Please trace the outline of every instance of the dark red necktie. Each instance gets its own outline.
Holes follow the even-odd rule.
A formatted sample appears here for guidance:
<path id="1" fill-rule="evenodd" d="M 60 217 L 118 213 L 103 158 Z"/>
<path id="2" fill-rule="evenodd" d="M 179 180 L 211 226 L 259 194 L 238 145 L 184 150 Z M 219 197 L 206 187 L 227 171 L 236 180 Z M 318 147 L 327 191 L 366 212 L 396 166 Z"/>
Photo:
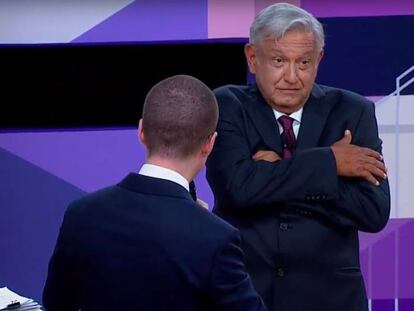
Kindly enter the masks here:
<path id="1" fill-rule="evenodd" d="M 290 158 L 292 155 L 295 149 L 296 145 L 296 140 L 295 135 L 293 129 L 293 123 L 294 119 L 286 115 L 284 115 L 280 117 L 279 116 L 278 120 L 282 127 L 283 128 L 283 132 L 281 134 L 282 141 L 283 147 L 283 158 Z"/>

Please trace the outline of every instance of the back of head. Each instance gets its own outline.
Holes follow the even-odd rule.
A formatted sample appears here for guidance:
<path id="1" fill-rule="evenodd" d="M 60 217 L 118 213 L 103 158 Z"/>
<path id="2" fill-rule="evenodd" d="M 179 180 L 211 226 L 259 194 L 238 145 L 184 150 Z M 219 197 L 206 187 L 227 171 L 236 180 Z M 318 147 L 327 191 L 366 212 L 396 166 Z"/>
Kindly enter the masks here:
<path id="1" fill-rule="evenodd" d="M 324 45 L 324 33 L 323 28 L 319 21 L 316 18 L 306 11 L 293 5 L 286 3 L 276 3 L 262 10 L 256 17 L 250 29 L 250 43 L 256 45 L 264 38 L 268 37 L 281 38 L 287 31 L 294 30 L 302 30 L 307 32 L 311 32 L 314 34 L 317 44 L 320 49 L 323 49 Z"/>
<path id="2" fill-rule="evenodd" d="M 186 75 L 178 75 L 163 80 L 154 86 L 148 93 L 144 103 L 143 114 L 143 129 L 145 136 L 145 140 L 149 156 L 155 155 L 167 158 L 178 159 L 186 158 L 197 152 L 215 130 L 217 125 L 218 115 L 218 109 L 216 100 L 212 91 L 201 81 L 193 77 Z"/>

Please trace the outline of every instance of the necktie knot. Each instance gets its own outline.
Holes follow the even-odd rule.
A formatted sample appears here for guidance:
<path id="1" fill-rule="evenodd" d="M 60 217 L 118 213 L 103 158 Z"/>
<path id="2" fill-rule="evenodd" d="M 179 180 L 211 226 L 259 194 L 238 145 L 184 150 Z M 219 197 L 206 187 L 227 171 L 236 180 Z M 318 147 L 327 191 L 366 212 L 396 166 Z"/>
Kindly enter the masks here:
<path id="1" fill-rule="evenodd" d="M 284 131 L 286 131 L 292 129 L 293 129 L 293 123 L 294 119 L 286 115 L 283 115 L 278 118 L 278 119 L 280 123 L 281 124 Z"/>

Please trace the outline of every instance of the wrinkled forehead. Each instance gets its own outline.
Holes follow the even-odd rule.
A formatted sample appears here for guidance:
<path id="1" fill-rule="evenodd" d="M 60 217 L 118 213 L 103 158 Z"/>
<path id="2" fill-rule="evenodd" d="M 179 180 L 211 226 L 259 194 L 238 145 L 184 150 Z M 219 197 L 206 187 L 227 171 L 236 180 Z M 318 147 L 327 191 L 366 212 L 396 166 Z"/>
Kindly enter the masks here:
<path id="1" fill-rule="evenodd" d="M 268 35 L 262 38 L 261 39 L 256 46 L 256 48 L 264 51 L 268 51 L 288 49 L 299 49 L 306 53 L 309 52 L 318 52 L 322 50 L 318 46 L 317 41 L 314 34 L 310 31 L 295 30 L 291 30 L 278 37 L 272 35 Z"/>

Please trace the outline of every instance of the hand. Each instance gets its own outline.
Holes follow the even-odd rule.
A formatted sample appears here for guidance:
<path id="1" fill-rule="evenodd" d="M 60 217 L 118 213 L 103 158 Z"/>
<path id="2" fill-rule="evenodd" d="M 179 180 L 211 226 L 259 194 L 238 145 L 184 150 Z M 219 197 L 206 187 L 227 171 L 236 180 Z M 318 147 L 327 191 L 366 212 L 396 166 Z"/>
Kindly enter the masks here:
<path id="1" fill-rule="evenodd" d="M 276 152 L 268 150 L 258 150 L 252 157 L 252 159 L 256 161 L 261 161 L 275 162 L 281 160 L 281 158 Z"/>
<path id="2" fill-rule="evenodd" d="M 208 210 L 209 208 L 208 203 L 207 203 L 202 200 L 198 198 L 197 197 L 197 201 L 196 202 L 199 206 Z"/>
<path id="3" fill-rule="evenodd" d="M 346 130 L 343 138 L 332 145 L 331 148 L 334 154 L 336 160 L 337 172 L 339 176 L 348 177 L 358 177 L 366 180 L 375 186 L 379 186 L 378 179 L 383 179 L 387 178 L 386 172 L 386 168 L 383 162 L 382 163 L 383 158 L 381 154 L 371 149 L 357 146 L 352 144 L 351 145 L 352 135 L 350 131 Z"/>

